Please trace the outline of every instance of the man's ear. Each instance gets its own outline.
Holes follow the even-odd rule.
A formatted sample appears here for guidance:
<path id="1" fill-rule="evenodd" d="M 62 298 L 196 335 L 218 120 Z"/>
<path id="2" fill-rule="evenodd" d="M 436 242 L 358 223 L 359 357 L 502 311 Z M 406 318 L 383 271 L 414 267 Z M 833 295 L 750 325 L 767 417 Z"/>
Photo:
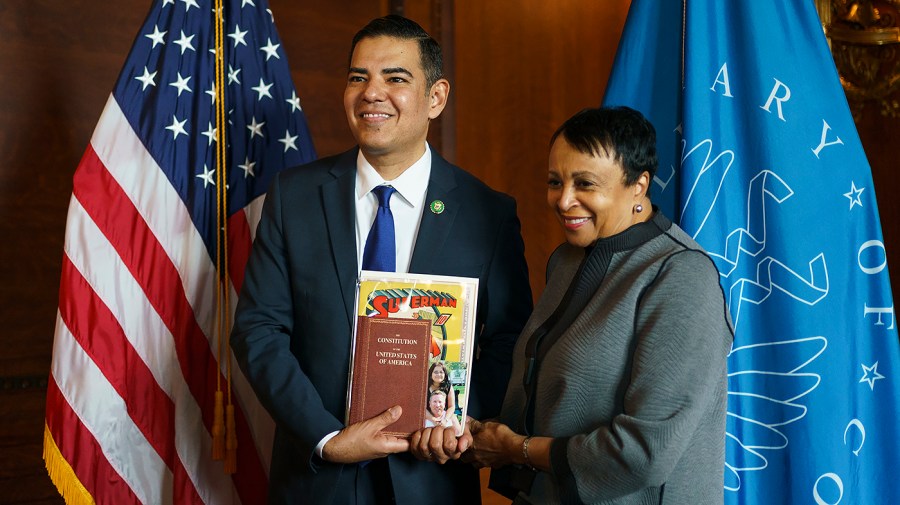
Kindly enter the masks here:
<path id="1" fill-rule="evenodd" d="M 445 79 L 440 79 L 433 84 L 429 92 L 429 97 L 430 101 L 429 106 L 429 119 L 435 119 L 442 113 L 447 103 L 450 91 L 450 83 Z"/>

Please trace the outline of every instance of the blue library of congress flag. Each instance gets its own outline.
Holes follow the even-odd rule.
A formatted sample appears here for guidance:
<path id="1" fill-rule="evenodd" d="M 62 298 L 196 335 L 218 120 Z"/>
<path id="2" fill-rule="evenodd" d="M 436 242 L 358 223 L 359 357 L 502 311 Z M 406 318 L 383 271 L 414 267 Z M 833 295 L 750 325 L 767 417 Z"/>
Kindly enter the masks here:
<path id="1" fill-rule="evenodd" d="M 872 177 L 812 0 L 686 1 L 633 0 L 604 101 L 606 105 L 629 105 L 642 111 L 657 127 L 660 167 L 651 190 L 653 200 L 708 251 L 716 263 L 737 333 L 729 360 L 729 386 L 724 495 L 729 504 L 853 504 L 900 503 L 900 491 L 895 472 L 900 466 L 900 367 L 900 345 Z"/>

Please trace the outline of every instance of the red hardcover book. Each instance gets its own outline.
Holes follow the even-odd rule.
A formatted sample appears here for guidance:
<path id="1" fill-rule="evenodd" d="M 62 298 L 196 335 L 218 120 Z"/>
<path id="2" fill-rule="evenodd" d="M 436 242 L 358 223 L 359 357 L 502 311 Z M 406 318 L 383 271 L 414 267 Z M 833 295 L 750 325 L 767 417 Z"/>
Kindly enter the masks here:
<path id="1" fill-rule="evenodd" d="M 383 431 L 387 434 L 406 438 L 423 427 L 426 407 L 426 381 L 429 362 L 429 351 L 431 344 L 431 320 L 425 320 L 358 316 L 357 329 L 351 376 L 348 423 L 354 423 L 375 417 L 394 405 L 400 405 L 403 409 L 401 418 Z"/>

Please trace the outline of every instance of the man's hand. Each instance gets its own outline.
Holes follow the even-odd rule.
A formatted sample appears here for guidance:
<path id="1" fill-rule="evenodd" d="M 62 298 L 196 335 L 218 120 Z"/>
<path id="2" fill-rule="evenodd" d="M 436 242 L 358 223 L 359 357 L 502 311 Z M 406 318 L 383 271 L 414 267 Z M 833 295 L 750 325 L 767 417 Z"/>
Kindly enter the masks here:
<path id="1" fill-rule="evenodd" d="M 432 461 L 443 464 L 450 460 L 457 460 L 469 448 L 472 442 L 472 436 L 467 422 L 462 436 L 457 437 L 453 427 L 441 427 L 425 428 L 413 433 L 410 442 L 410 452 L 418 459 L 425 461 Z"/>
<path id="2" fill-rule="evenodd" d="M 337 463 L 355 463 L 383 457 L 389 454 L 409 451 L 409 440 L 383 434 L 382 430 L 399 419 L 402 413 L 402 407 L 394 406 L 376 417 L 350 425 L 343 429 L 326 443 L 322 450 L 322 456 L 325 461 Z"/>

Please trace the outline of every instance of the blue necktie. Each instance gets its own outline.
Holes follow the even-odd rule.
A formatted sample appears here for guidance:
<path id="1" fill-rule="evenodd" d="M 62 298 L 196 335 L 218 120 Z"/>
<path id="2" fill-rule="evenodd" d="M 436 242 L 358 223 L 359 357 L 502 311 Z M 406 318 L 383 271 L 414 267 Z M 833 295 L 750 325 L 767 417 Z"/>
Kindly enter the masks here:
<path id="1" fill-rule="evenodd" d="M 374 222 L 368 235 L 363 254 L 362 269 L 369 270 L 392 272 L 396 271 L 396 254 L 394 221 L 390 206 L 390 198 L 396 190 L 390 186 L 381 185 L 371 189 L 378 199 L 379 205 Z"/>

